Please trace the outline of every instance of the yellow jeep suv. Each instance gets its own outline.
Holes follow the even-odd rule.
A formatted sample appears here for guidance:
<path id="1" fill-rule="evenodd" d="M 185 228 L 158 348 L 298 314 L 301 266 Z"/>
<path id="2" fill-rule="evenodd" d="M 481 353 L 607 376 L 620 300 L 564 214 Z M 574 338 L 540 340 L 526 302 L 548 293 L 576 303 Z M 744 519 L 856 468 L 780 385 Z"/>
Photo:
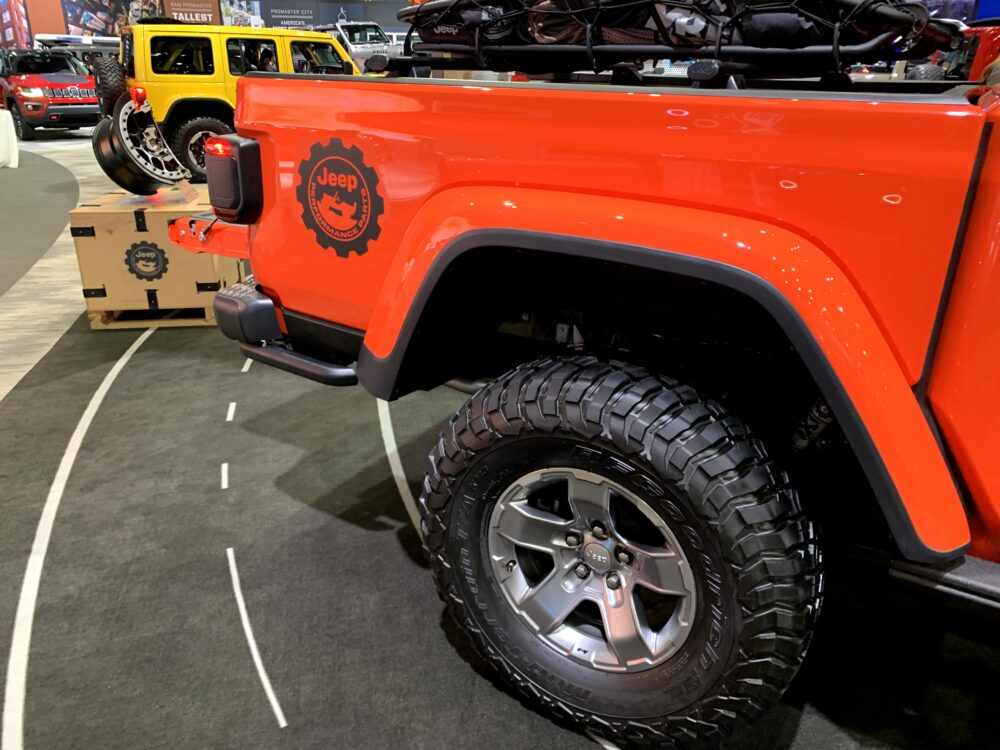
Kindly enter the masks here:
<path id="1" fill-rule="evenodd" d="M 122 32 L 120 60 L 106 59 L 97 68 L 97 87 L 103 111 L 110 116 L 118 99 L 128 91 L 142 88 L 156 121 L 175 156 L 192 174 L 195 180 L 204 180 L 204 142 L 209 136 L 232 132 L 237 82 L 242 74 L 253 71 L 360 74 L 349 55 L 328 33 L 285 29 L 183 24 L 154 19 L 124 28 Z"/>

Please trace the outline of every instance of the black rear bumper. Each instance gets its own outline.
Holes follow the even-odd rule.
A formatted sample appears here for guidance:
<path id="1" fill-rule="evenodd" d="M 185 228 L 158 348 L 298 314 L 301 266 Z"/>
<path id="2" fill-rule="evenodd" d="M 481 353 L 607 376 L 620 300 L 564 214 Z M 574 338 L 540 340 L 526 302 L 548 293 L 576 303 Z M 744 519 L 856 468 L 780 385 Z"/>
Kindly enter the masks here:
<path id="1" fill-rule="evenodd" d="M 216 293 L 214 311 L 220 331 L 227 337 L 240 342 L 241 349 L 248 358 L 327 385 L 342 386 L 358 384 L 355 369 L 326 361 L 293 350 L 281 329 L 273 301 L 258 290 L 254 284 L 245 281 Z"/>

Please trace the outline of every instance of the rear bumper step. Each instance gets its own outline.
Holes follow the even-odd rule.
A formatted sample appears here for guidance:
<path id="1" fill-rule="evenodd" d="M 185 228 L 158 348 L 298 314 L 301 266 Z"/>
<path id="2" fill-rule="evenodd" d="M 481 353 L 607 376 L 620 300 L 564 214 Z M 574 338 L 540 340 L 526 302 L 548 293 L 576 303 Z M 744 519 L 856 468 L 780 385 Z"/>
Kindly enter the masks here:
<path id="1" fill-rule="evenodd" d="M 245 343 L 240 343 L 241 350 L 247 357 L 284 371 L 298 375 L 326 385 L 339 386 L 347 386 L 356 385 L 358 381 L 354 368 L 334 365 L 298 353 L 279 345 L 264 346 Z"/>
<path id="2" fill-rule="evenodd" d="M 939 569 L 912 563 L 897 561 L 892 564 L 890 575 L 894 578 L 964 600 L 974 604 L 1000 610 L 1000 564 L 974 557 L 966 557 L 958 564 L 946 569 Z"/>
<path id="3" fill-rule="evenodd" d="M 257 290 L 255 284 L 244 282 L 222 290 L 215 296 L 214 309 L 219 329 L 227 337 L 240 342 L 241 349 L 248 358 L 327 385 L 340 386 L 356 385 L 358 381 L 354 368 L 333 364 L 296 352 L 284 345 L 284 336 L 279 325 L 273 301 Z"/>

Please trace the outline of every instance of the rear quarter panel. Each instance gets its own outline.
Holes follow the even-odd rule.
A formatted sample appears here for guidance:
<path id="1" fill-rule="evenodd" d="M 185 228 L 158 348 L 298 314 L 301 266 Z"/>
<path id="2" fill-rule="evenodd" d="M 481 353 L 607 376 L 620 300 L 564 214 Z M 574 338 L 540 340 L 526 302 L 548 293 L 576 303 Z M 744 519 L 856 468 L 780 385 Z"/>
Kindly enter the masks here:
<path id="1" fill-rule="evenodd" d="M 967 544 L 970 530 L 947 468 L 910 387 L 920 376 L 985 117 L 962 100 L 866 100 L 833 96 L 810 98 L 642 89 L 363 80 L 344 77 L 332 80 L 249 77 L 241 81 L 236 123 L 240 132 L 260 140 L 264 172 L 265 213 L 251 231 L 251 257 L 258 282 L 286 308 L 368 332 L 364 343 L 376 357 L 388 356 L 427 266 L 450 240 L 470 230 L 495 227 L 609 240 L 710 258 L 744 268 L 779 288 L 808 323 L 855 404 L 896 485 L 920 539 L 931 549 L 946 552 Z M 364 253 L 343 258 L 321 246 L 303 220 L 304 207 L 296 197 L 302 162 L 333 138 L 359 150 L 378 177 L 377 191 L 385 206 L 379 234 Z"/>
<path id="2" fill-rule="evenodd" d="M 365 330 L 387 269 L 421 203 L 445 189 L 468 185 L 524 187 L 601 195 L 611 205 L 620 198 L 699 208 L 724 214 L 761 219 L 792 230 L 816 243 L 847 274 L 867 303 L 911 383 L 919 377 L 982 126 L 982 112 L 956 102 L 941 104 L 753 97 L 645 91 L 602 91 L 587 87 L 556 89 L 528 86 L 424 83 L 341 78 L 336 81 L 251 78 L 240 82 L 238 130 L 261 139 L 264 162 L 275 165 L 265 186 L 265 212 L 253 250 L 259 280 L 278 289 L 288 307 Z M 360 149 L 379 176 L 379 190 L 386 203 L 381 235 L 366 255 L 345 260 L 319 246 L 301 219 L 302 208 L 295 200 L 276 200 L 279 191 L 295 191 L 298 167 L 314 145 L 333 138 Z M 669 242 L 669 226 L 651 242 Z M 282 250 L 290 243 L 300 250 L 290 255 Z M 327 284 L 336 282 L 339 292 L 331 296 Z"/>

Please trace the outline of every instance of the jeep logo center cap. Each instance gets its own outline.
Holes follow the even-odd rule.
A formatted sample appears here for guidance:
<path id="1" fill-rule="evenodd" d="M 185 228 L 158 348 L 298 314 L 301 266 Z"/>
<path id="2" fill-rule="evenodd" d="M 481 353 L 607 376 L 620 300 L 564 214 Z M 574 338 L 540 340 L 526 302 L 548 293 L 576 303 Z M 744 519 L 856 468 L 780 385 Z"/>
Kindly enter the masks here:
<path id="1" fill-rule="evenodd" d="M 611 568 L 612 562 L 612 558 L 611 554 L 605 547 L 597 543 L 593 542 L 584 546 L 583 555 L 584 561 L 595 571 L 599 573 L 607 572 Z"/>

